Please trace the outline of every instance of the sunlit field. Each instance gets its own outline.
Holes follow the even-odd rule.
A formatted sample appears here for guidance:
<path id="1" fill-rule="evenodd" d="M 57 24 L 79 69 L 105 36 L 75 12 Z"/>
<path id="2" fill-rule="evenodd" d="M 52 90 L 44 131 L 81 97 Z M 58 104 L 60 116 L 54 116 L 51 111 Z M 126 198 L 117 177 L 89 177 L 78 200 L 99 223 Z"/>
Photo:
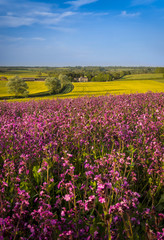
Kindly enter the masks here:
<path id="1" fill-rule="evenodd" d="M 30 94 L 35 93 L 43 92 L 48 91 L 48 89 L 45 85 L 44 81 L 37 81 L 35 82 L 27 82 L 27 83 L 29 87 L 29 89 L 28 89 Z"/>
<path id="2" fill-rule="evenodd" d="M 76 98 L 82 96 L 96 96 L 114 94 L 114 95 L 136 93 L 144 93 L 149 91 L 156 92 L 163 92 L 164 90 L 164 81 L 163 74 L 136 74 L 134 75 L 128 75 L 126 76 L 122 79 L 117 80 L 108 82 L 95 82 L 77 83 L 73 83 L 74 87 L 73 91 L 69 93 L 65 94 L 61 94 L 43 97 L 36 97 L 35 100 L 42 99 L 66 98 Z M 36 81 L 37 82 L 26 82 L 29 86 L 29 93 L 32 94 L 47 91 L 47 87 L 45 86 L 44 82 L 40 82 Z M 7 92 L 6 81 L 0 81 L 0 95 L 1 97 L 5 96 L 9 96 L 9 93 Z M 27 98 L 23 98 L 25 99 L 19 99 L 19 101 L 25 101 L 29 99 Z"/>
<path id="3" fill-rule="evenodd" d="M 12 77 L 17 75 L 18 76 L 23 78 L 24 77 L 35 77 L 33 78 L 38 77 L 38 73 L 36 72 L 28 71 L 16 70 L 18 71 L 13 71 L 12 73 L 12 71 L 4 73 L 5 74 L 0 74 L 0 78 L 3 76 L 8 78 L 8 79 Z M 46 72 L 44 75 L 45 76 L 47 76 Z"/>
<path id="4" fill-rule="evenodd" d="M 28 91 L 29 91 L 30 94 L 42 92 L 44 92 L 48 90 L 46 86 L 45 85 L 44 81 L 37 81 L 35 82 L 27 82 L 27 83 L 29 87 Z M 8 90 L 6 86 L 7 82 L 8 81 L 0 81 L 0 97 L 7 96 L 13 96 L 12 94 L 8 93 Z"/>
<path id="5" fill-rule="evenodd" d="M 164 84 L 164 78 L 163 76 L 164 74 L 160 73 L 156 73 L 154 74 L 137 74 L 127 75 L 122 79 L 131 80 L 155 80 L 153 81 L 163 82 Z"/>
<path id="6" fill-rule="evenodd" d="M 162 83 L 151 80 L 135 80 L 131 81 L 121 80 L 122 81 L 102 82 L 98 82 L 78 83 L 74 83 L 74 89 L 71 93 L 67 94 L 67 96 L 78 97 L 76 96 L 92 95 L 96 96 L 100 95 L 113 94 L 128 94 L 137 92 L 139 93 L 143 93 L 148 91 L 159 92 L 163 91 L 164 89 L 164 84 Z"/>

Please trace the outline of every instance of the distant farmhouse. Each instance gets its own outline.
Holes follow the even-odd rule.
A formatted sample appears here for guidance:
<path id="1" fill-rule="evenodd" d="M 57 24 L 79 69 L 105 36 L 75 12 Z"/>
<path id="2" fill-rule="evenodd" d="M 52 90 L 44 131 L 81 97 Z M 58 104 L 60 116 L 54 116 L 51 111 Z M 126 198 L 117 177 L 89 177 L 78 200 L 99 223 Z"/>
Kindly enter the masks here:
<path id="1" fill-rule="evenodd" d="M 81 77 L 79 78 L 74 78 L 74 81 L 79 82 L 88 82 L 88 78 L 86 77 Z"/>

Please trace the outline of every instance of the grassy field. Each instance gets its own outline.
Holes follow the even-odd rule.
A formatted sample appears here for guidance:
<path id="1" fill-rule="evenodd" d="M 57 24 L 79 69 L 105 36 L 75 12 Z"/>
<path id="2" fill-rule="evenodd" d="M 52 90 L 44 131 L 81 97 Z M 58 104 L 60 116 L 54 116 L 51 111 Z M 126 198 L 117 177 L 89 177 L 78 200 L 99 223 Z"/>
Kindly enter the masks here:
<path id="1" fill-rule="evenodd" d="M 155 81 L 164 83 L 164 78 L 162 73 L 156 73 L 154 74 L 138 74 L 128 75 L 123 78 L 125 80 L 130 80 L 128 81 L 135 80 L 153 80 Z"/>
<path id="2" fill-rule="evenodd" d="M 73 91 L 67 94 L 59 94 L 54 96 L 50 96 L 42 97 L 43 99 L 64 98 L 74 98 L 82 96 L 97 96 L 111 94 L 125 94 L 136 93 L 136 92 L 140 93 L 144 93 L 149 91 L 156 92 L 163 92 L 164 90 L 164 81 L 163 74 L 136 74 L 134 75 L 128 75 L 123 78 L 124 79 L 117 80 L 110 82 L 97 82 L 77 83 L 73 83 L 74 87 Z M 47 89 L 43 82 L 27 82 L 29 86 L 29 90 L 30 94 L 33 94 L 41 92 L 47 91 Z M 7 91 L 6 82 L 4 81 L 0 81 L 0 97 L 6 96 L 10 96 L 9 95 Z M 40 97 L 38 97 L 34 99 L 40 99 Z M 22 100 L 26 100 L 28 99 L 24 99 Z"/>
<path id="3" fill-rule="evenodd" d="M 152 74 L 137 74 L 127 75 L 122 79 L 133 80 L 163 80 L 163 74 L 161 73 L 156 73 Z"/>
<path id="4" fill-rule="evenodd" d="M 33 73 L 29 72 L 31 73 L 26 72 L 22 72 L 20 73 L 15 73 L 17 74 L 10 73 L 0 74 L 0 78 L 3 77 L 7 77 L 9 79 L 14 76 L 16 75 L 22 77 L 30 77 L 28 78 L 33 77 L 38 77 L 36 73 Z"/>

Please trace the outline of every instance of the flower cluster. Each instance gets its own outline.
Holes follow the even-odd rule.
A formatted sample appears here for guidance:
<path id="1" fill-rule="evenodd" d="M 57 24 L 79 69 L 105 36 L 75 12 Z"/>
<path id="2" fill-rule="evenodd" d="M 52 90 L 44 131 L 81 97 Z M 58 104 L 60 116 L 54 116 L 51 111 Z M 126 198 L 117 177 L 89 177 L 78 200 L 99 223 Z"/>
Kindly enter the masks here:
<path id="1" fill-rule="evenodd" d="M 70 239 L 93 240 L 120 239 L 164 239 L 164 227 L 163 223 L 164 215 L 163 203 L 164 199 L 164 167 L 164 93 L 148 93 L 144 94 L 136 94 L 115 96 L 87 97 L 75 99 L 34 101 L 9 103 L 5 102 L 0 102 L 0 239 L 37 239 L 57 240 Z"/>

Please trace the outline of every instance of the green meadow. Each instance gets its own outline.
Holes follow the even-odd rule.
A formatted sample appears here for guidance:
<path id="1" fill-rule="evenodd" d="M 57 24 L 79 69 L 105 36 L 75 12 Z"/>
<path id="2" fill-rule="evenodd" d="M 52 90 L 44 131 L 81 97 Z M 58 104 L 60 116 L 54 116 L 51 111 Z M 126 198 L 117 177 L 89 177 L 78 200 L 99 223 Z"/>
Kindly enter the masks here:
<path id="1" fill-rule="evenodd" d="M 159 82 L 163 82 L 164 84 L 164 78 L 162 73 L 155 73 L 153 74 L 137 74 L 127 75 L 122 79 L 127 80 L 153 80 Z"/>
<path id="2" fill-rule="evenodd" d="M 149 91 L 156 92 L 163 92 L 164 90 L 164 81 L 163 74 L 135 74 L 133 75 L 128 75 L 121 79 L 113 81 L 107 82 L 89 82 L 73 83 L 74 87 L 73 91 L 69 93 L 65 94 L 60 94 L 48 96 L 40 97 L 35 97 L 36 100 L 41 99 L 65 98 L 73 98 L 85 96 L 96 96 L 112 94 L 123 94 L 140 93 L 144 93 Z M 27 82 L 27 83 L 29 87 L 29 93 L 32 94 L 36 94 L 45 92 L 48 90 L 43 81 L 38 81 L 34 82 Z M 8 93 L 6 85 L 7 81 L 0 81 L 0 97 L 7 96 L 13 96 Z M 25 99 L 19 99 L 19 101 L 25 101 L 29 99 L 27 98 L 23 98 Z"/>

